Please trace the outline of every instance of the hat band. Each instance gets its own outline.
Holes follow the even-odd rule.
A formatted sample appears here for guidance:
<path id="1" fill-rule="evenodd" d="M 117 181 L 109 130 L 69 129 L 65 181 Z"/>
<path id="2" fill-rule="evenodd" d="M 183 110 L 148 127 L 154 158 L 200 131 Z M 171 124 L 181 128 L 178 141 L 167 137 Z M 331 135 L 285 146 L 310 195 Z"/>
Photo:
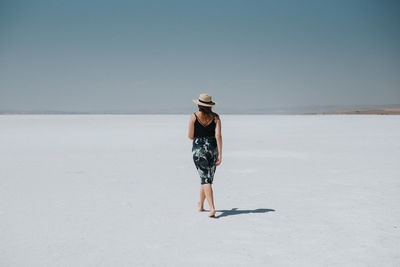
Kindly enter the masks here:
<path id="1" fill-rule="evenodd" d="M 210 104 L 214 103 L 211 101 L 206 102 L 201 100 L 202 99 L 198 99 L 201 103 Z"/>

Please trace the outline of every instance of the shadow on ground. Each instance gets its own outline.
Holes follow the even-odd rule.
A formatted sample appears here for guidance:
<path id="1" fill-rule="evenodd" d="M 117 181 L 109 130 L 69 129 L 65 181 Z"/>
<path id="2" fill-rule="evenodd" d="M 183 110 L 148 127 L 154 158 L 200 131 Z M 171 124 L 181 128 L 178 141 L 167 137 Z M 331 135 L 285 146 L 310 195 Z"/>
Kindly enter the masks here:
<path id="1" fill-rule="evenodd" d="M 275 211 L 274 209 L 264 209 L 246 210 L 238 210 L 238 208 L 233 208 L 230 210 L 216 210 L 216 212 L 220 212 L 222 213 L 214 217 L 217 218 L 219 218 L 227 216 L 243 214 L 256 213 L 264 213 L 268 212 Z"/>

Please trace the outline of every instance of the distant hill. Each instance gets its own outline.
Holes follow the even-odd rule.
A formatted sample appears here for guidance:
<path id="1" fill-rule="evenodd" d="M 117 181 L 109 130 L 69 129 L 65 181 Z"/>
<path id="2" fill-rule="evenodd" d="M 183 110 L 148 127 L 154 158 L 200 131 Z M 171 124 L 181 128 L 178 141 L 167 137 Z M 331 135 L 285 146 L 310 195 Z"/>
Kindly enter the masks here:
<path id="1" fill-rule="evenodd" d="M 345 110 L 340 110 L 331 112 L 313 113 L 310 114 L 367 114 L 386 115 L 400 115 L 400 107 L 395 107 L 391 108 L 387 108 L 369 109 L 365 109 Z"/>

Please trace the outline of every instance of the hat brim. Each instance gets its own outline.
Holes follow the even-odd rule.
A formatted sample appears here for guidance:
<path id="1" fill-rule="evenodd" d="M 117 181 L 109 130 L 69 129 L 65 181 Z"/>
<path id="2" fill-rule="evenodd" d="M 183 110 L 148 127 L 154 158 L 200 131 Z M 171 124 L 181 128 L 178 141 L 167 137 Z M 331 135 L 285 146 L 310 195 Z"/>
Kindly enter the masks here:
<path id="1" fill-rule="evenodd" d="M 193 101 L 195 103 L 199 105 L 205 106 L 212 107 L 217 105 L 217 102 L 214 102 L 212 101 L 213 104 L 207 104 L 200 102 L 198 98 L 194 98 Z"/>

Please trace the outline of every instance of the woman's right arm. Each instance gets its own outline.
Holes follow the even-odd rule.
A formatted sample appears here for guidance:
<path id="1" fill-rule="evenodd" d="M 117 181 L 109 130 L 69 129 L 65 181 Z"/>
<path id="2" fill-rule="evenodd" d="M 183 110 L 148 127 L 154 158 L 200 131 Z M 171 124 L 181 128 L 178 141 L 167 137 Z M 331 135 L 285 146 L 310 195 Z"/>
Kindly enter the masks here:
<path id="1" fill-rule="evenodd" d="M 222 160 L 222 142 L 221 125 L 221 120 L 218 118 L 216 122 L 215 134 L 217 142 L 218 150 L 219 153 L 216 165 L 220 165 Z"/>

